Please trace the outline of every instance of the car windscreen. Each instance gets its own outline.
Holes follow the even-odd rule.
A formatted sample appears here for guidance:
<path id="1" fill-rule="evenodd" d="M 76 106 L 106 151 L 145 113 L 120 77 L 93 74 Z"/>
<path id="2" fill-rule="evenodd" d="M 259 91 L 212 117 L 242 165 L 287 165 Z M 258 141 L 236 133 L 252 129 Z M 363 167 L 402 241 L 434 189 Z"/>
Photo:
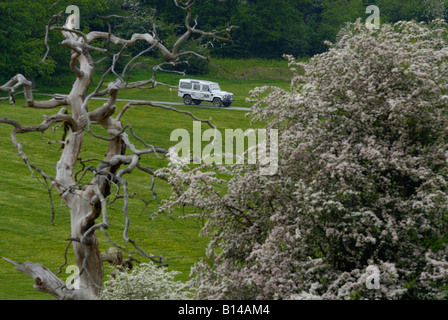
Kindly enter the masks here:
<path id="1" fill-rule="evenodd" d="M 218 84 L 211 84 L 210 86 L 210 90 L 215 91 L 220 91 L 220 88 Z"/>

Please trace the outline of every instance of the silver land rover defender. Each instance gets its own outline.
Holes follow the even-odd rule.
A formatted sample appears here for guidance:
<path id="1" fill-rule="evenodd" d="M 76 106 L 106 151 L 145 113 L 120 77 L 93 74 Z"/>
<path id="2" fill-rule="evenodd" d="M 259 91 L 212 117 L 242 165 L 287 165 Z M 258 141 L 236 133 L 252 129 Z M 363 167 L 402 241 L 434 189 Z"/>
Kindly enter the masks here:
<path id="1" fill-rule="evenodd" d="M 221 106 L 229 107 L 234 100 L 233 98 L 233 94 L 229 92 L 221 91 L 219 84 L 215 82 L 198 80 L 188 79 L 181 79 L 179 82 L 178 92 L 178 96 L 183 98 L 184 104 L 189 105 L 193 104 L 199 105 L 203 101 L 212 102 L 215 107 L 223 107 Z"/>

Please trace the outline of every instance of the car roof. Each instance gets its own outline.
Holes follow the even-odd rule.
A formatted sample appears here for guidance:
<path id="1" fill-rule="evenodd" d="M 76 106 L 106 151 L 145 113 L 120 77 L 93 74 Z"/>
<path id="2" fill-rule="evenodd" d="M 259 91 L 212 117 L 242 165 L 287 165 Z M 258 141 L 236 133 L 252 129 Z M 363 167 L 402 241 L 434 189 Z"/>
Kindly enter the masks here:
<path id="1" fill-rule="evenodd" d="M 215 82 L 203 80 L 191 79 L 181 79 L 179 81 L 181 82 L 185 81 L 185 82 L 189 81 L 194 83 L 194 82 L 198 83 L 209 84 L 218 84 Z"/>

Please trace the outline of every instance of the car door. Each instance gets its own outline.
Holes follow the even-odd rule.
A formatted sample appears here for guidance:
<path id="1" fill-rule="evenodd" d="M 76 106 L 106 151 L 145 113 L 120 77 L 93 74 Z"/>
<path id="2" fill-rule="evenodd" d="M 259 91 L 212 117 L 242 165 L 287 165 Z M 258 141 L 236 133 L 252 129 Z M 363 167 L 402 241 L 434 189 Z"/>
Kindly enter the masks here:
<path id="1" fill-rule="evenodd" d="M 195 83 L 193 84 L 192 93 L 192 98 L 196 100 L 202 100 L 203 96 L 202 98 L 201 89 L 201 85 L 199 83 Z"/>
<path id="2" fill-rule="evenodd" d="M 211 93 L 209 89 L 209 85 L 204 84 L 203 86 L 202 84 L 202 100 L 209 101 L 213 100 L 212 99 L 211 96 Z"/>

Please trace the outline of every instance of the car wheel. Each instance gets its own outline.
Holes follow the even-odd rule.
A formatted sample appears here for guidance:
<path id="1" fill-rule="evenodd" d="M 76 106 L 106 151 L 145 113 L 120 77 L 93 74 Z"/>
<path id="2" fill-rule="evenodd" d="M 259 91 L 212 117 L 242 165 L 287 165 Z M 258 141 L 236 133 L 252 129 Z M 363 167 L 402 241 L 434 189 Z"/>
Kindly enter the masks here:
<path id="1" fill-rule="evenodd" d="M 191 105 L 193 101 L 190 95 L 185 95 L 183 98 L 184 104 L 187 105 Z"/>
<path id="2" fill-rule="evenodd" d="M 196 105 L 200 105 L 202 101 L 200 100 L 193 100 L 194 104 Z"/>
<path id="3" fill-rule="evenodd" d="M 213 105 L 216 107 L 220 107 L 218 108 L 222 107 L 222 100 L 219 98 L 214 98 L 213 101 Z"/>
<path id="4" fill-rule="evenodd" d="M 226 102 L 222 104 L 226 107 L 229 107 L 231 104 L 231 102 Z"/>

